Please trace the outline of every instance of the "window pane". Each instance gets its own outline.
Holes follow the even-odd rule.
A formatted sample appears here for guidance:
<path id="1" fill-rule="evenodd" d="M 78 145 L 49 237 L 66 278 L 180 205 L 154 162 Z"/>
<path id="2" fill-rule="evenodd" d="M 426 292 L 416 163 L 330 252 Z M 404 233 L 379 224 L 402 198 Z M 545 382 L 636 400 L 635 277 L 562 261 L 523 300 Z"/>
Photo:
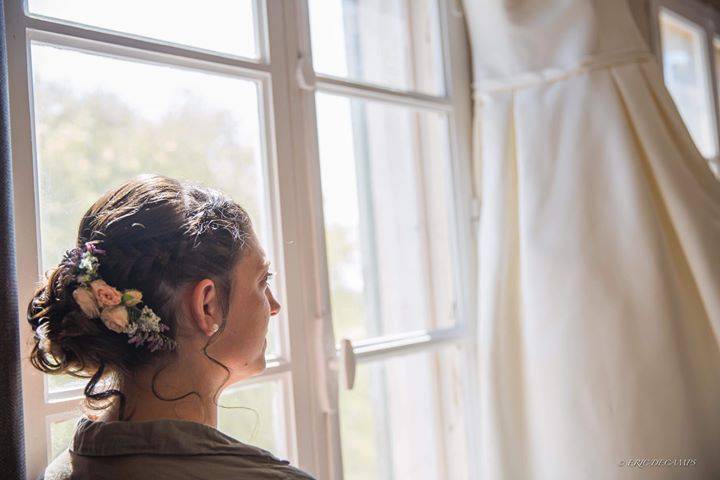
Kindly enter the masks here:
<path id="1" fill-rule="evenodd" d="M 75 428 L 78 418 L 75 417 L 50 423 L 50 442 L 49 461 L 53 460 L 69 446 L 75 431 Z"/>
<path id="2" fill-rule="evenodd" d="M 404 479 L 423 480 L 467 478 L 467 460 L 461 387 L 457 380 L 462 373 L 455 346 L 437 351 L 414 354 L 376 363 L 364 364 L 358 367 L 354 389 L 340 391 L 340 422 L 344 476 L 345 480 L 386 479 Z"/>
<path id="3" fill-rule="evenodd" d="M 151 1 L 129 0 L 111 2 L 92 0 L 28 0 L 28 8 L 31 13 L 60 19 L 99 28 L 220 52 L 251 58 L 259 58 L 252 0 L 206 0 L 201 3 L 170 0 L 155 0 Z"/>
<path id="4" fill-rule="evenodd" d="M 437 0 L 414 0 L 410 2 L 403 0 L 310 0 L 309 5 L 314 68 L 319 73 L 404 90 L 412 90 L 433 95 L 444 95 L 443 70 Z"/>
<path id="5" fill-rule="evenodd" d="M 453 286 L 453 246 L 451 240 L 450 215 L 452 204 L 449 194 L 451 177 L 447 135 L 447 119 L 443 114 L 418 111 L 403 107 L 320 93 L 317 98 L 320 159 L 333 319 L 336 336 L 357 339 L 402 332 L 452 326 L 455 321 L 455 290 Z"/>
<path id="6" fill-rule="evenodd" d="M 707 158 L 713 158 L 717 152 L 713 114 L 713 102 L 708 80 L 708 69 L 705 45 L 705 34 L 698 26 L 662 8 L 660 15 L 660 20 L 663 56 L 663 66 L 665 82 L 700 152 Z"/>
<path id="7" fill-rule="evenodd" d="M 254 445 L 269 451 L 279 458 L 288 459 L 288 449 L 286 443 L 283 386 L 280 381 L 268 381 L 266 382 L 244 386 L 239 385 L 230 387 L 224 391 L 219 400 L 218 419 L 218 429 L 224 433 L 233 437 L 243 443 Z"/>
<path id="8" fill-rule="evenodd" d="M 64 251 L 74 246 L 77 226 L 85 210 L 105 191 L 140 173 L 156 173 L 204 184 L 221 190 L 245 207 L 253 219 L 255 229 L 272 261 L 271 234 L 268 218 L 259 119 L 258 87 L 253 81 L 168 67 L 164 67 L 115 59 L 33 43 L 32 56 L 35 107 L 34 111 L 38 178 L 39 216 L 43 271 L 58 264 Z M 278 354 L 277 321 L 272 320 L 268 349 L 268 355 Z M 50 382 L 51 391 L 65 381 L 54 377 Z"/>
<path id="9" fill-rule="evenodd" d="M 82 378 L 78 378 L 70 375 L 51 375 L 45 377 L 50 392 L 55 393 L 63 391 L 81 389 L 83 389 L 88 380 Z"/>

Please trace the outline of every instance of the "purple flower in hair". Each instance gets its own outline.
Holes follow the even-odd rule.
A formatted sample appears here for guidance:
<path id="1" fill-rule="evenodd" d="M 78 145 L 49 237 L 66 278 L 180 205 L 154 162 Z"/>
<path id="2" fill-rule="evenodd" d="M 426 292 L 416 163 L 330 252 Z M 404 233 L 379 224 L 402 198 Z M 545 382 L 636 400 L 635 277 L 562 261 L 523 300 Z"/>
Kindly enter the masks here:
<path id="1" fill-rule="evenodd" d="M 105 250 L 103 250 L 97 247 L 95 243 L 91 242 L 86 242 L 84 245 L 85 251 L 88 252 L 93 255 L 98 254 L 106 254 Z"/>
<path id="2" fill-rule="evenodd" d="M 80 261 L 83 252 L 81 248 L 77 247 L 66 251 L 63 258 L 62 264 L 69 267 L 77 267 Z"/>

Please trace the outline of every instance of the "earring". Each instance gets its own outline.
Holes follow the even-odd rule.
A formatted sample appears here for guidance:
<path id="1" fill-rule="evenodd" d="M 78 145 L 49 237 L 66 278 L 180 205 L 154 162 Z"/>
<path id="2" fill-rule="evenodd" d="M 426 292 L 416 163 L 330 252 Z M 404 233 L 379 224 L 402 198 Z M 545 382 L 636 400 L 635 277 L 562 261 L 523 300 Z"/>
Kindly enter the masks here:
<path id="1" fill-rule="evenodd" d="M 212 333 L 216 333 L 219 329 L 220 328 L 218 324 L 213 324 L 212 328 L 211 329 Z"/>

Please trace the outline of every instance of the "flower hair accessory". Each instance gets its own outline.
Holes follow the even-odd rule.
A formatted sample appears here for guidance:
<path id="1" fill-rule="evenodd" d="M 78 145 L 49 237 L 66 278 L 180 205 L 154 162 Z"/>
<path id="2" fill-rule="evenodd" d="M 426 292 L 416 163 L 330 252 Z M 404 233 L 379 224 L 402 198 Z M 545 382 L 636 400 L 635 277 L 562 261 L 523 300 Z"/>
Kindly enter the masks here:
<path id="1" fill-rule="evenodd" d="M 143 293 L 133 289 L 119 290 L 107 284 L 98 274 L 99 262 L 98 256 L 107 253 L 91 242 L 87 242 L 83 246 L 67 251 L 63 263 L 74 269 L 77 286 L 72 293 L 73 298 L 84 314 L 91 319 L 99 318 L 107 328 L 115 332 L 128 335 L 128 343 L 139 347 L 144 345 L 153 352 L 160 350 L 174 350 L 177 346 L 176 342 L 163 333 L 170 329 L 149 307 L 142 304 Z"/>

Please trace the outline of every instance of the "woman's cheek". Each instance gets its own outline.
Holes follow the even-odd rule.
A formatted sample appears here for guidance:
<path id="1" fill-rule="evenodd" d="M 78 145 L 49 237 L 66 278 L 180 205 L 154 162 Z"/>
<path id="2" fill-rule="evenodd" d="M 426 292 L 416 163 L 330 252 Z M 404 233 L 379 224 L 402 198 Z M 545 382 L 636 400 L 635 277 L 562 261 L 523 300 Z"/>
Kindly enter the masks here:
<path id="1" fill-rule="evenodd" d="M 263 307 L 266 312 L 269 313 L 270 308 L 269 291 L 269 287 L 266 286 L 262 291 L 262 297 Z"/>

